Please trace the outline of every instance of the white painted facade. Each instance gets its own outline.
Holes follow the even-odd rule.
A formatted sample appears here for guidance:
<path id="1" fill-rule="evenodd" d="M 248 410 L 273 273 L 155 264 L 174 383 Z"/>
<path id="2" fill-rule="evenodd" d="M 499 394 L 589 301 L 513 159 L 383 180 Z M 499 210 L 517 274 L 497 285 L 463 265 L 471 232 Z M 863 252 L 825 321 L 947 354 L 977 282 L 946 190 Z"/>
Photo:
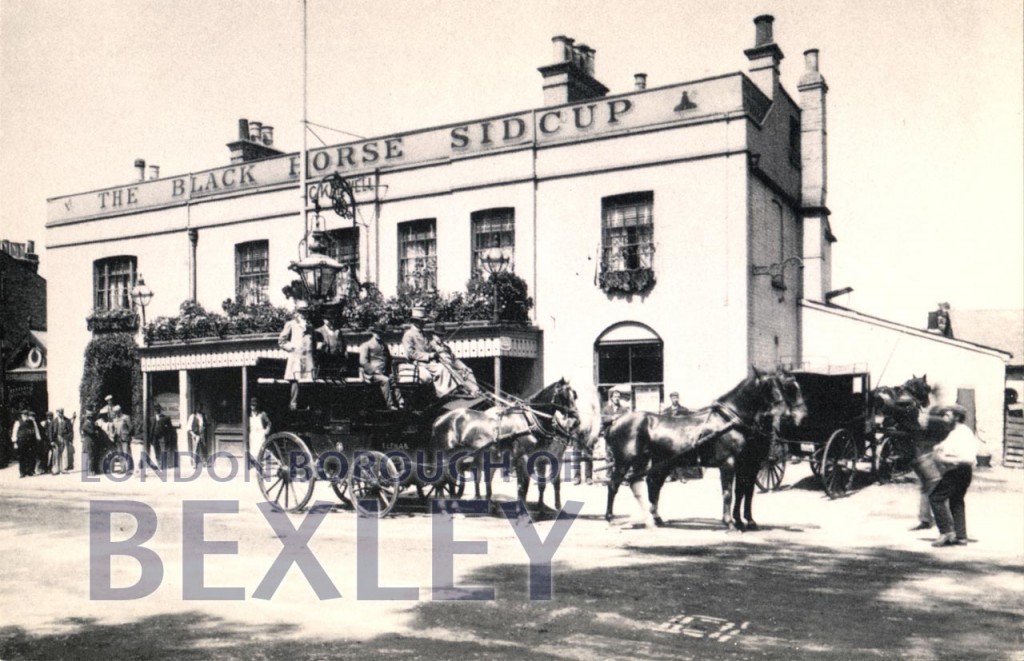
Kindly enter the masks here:
<path id="1" fill-rule="evenodd" d="M 800 357 L 799 299 L 805 286 L 795 264 L 775 276 L 751 273 L 800 256 L 804 248 L 801 155 L 792 140 L 808 120 L 777 80 L 781 53 L 772 41 L 769 20 L 767 33 L 758 25 L 758 45 L 749 51 L 752 71 L 596 98 L 310 151 L 308 183 L 313 188 L 332 171 L 372 185 L 357 195 L 361 232 L 360 277 L 392 295 L 397 287 L 398 223 L 417 219 L 436 218 L 439 290 L 461 290 L 471 273 L 471 213 L 485 208 L 512 207 L 515 214 L 515 272 L 526 280 L 536 303 L 532 319 L 544 338 L 531 383 L 538 386 L 566 376 L 589 404 L 595 379 L 595 341 L 612 326 L 630 321 L 650 329 L 663 343 L 663 401 L 669 390 L 679 390 L 686 405 L 703 405 L 731 387 L 754 365 L 765 369 Z M 93 262 L 111 256 L 132 254 L 154 295 L 146 316 L 173 315 L 189 294 L 189 230 L 198 231 L 195 264 L 197 301 L 212 311 L 235 294 L 234 245 L 263 238 L 269 241 L 270 302 L 286 304 L 280 289 L 295 277 L 288 269 L 303 233 L 298 154 L 286 154 L 256 161 L 49 200 L 47 244 L 57 268 L 50 282 L 51 364 L 50 396 L 53 403 L 77 402 L 82 353 L 91 336 L 84 321 L 93 308 Z M 640 191 L 653 194 L 655 286 L 644 295 L 609 295 L 597 285 L 604 197 Z M 813 221 L 818 235 L 810 243 L 827 244 L 827 213 Z M 824 112 L 824 80 L 809 89 L 818 112 Z M 813 213 L 822 213 L 824 193 L 818 192 Z M 823 144 L 823 120 L 813 123 Z M 340 220 L 326 213 L 332 228 Z"/>
<path id="2" fill-rule="evenodd" d="M 834 306 L 805 301 L 803 309 L 804 362 L 810 365 L 827 366 L 856 365 L 872 374 L 872 387 L 899 385 L 914 376 L 926 375 L 929 383 L 938 387 L 938 404 L 956 404 L 959 389 L 973 389 L 976 409 L 977 437 L 986 443 L 992 454 L 998 456 L 1003 440 L 1003 394 L 1005 378 L 1005 363 L 1011 356 L 1005 352 L 915 329 Z"/>

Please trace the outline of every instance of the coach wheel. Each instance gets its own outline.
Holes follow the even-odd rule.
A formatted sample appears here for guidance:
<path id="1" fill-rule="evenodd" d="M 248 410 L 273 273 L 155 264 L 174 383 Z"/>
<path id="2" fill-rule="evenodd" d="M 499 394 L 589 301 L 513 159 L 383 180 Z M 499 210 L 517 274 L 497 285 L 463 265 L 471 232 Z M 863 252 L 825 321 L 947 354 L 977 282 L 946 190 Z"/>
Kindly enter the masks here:
<path id="1" fill-rule="evenodd" d="M 117 449 L 107 452 L 101 463 L 101 472 L 106 475 L 121 476 L 131 473 L 134 468 L 130 456 Z"/>
<path id="2" fill-rule="evenodd" d="M 810 468 L 814 476 L 820 479 L 821 477 L 821 470 L 822 458 L 824 449 L 824 445 L 816 445 L 813 452 L 808 457 Z"/>
<path id="3" fill-rule="evenodd" d="M 875 476 L 879 483 L 889 483 L 895 477 L 911 470 L 914 456 L 913 449 L 906 441 L 892 436 L 885 436 L 877 446 L 875 451 L 874 468 Z"/>
<path id="4" fill-rule="evenodd" d="M 460 499 L 464 493 L 465 487 L 465 482 L 461 480 L 446 478 L 438 481 L 427 486 L 424 490 L 424 496 L 427 500 L 446 499 Z"/>
<path id="5" fill-rule="evenodd" d="M 288 512 L 300 511 L 311 498 L 315 481 L 313 457 L 305 442 L 295 434 L 288 432 L 280 432 L 273 435 L 264 442 L 258 454 L 257 481 L 264 498 L 278 509 Z"/>
<path id="6" fill-rule="evenodd" d="M 857 445 L 851 433 L 844 428 L 833 433 L 825 447 L 821 467 L 821 478 L 827 494 L 830 498 L 836 498 L 845 495 L 851 486 L 856 472 L 856 463 L 858 455 Z"/>
<path id="7" fill-rule="evenodd" d="M 377 451 L 361 453 L 370 460 L 364 460 L 350 467 L 349 484 L 349 496 L 360 516 L 385 517 L 391 510 L 397 501 L 400 489 L 401 468 L 395 460 Z"/>
<path id="8" fill-rule="evenodd" d="M 781 485 L 785 472 L 788 459 L 788 451 L 785 443 L 774 437 L 766 457 L 754 481 L 762 492 L 775 490 Z"/>

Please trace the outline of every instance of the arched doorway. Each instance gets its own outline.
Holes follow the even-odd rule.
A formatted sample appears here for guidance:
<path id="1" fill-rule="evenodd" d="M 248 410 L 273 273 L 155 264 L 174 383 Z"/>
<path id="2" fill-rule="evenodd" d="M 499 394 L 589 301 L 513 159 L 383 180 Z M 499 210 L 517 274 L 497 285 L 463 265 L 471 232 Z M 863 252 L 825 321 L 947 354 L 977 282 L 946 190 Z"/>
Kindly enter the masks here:
<path id="1" fill-rule="evenodd" d="M 607 401 L 609 389 L 617 387 L 630 396 L 630 404 L 633 409 L 655 412 L 660 410 L 664 397 L 663 340 L 653 329 L 641 323 L 628 321 L 615 324 L 606 329 L 595 341 L 595 377 L 602 404 Z"/>

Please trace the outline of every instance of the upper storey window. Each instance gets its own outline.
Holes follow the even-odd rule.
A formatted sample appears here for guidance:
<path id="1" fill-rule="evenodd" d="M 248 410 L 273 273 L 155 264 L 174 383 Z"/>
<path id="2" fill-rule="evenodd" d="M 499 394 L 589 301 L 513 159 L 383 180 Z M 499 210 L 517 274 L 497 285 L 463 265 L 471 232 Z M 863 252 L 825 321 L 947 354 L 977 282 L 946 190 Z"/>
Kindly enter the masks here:
<path id="1" fill-rule="evenodd" d="M 485 273 L 483 258 L 485 254 L 495 248 L 499 250 L 506 266 L 505 270 L 514 271 L 514 255 L 515 233 L 514 208 L 496 208 L 473 212 L 471 216 L 472 236 L 472 269 L 475 274 Z"/>
<path id="2" fill-rule="evenodd" d="M 409 288 L 421 290 L 436 290 L 437 259 L 436 219 L 423 219 L 399 224 L 398 229 L 399 270 L 398 275 L 399 288 Z"/>
<path id="3" fill-rule="evenodd" d="M 94 264 L 94 307 L 98 310 L 130 309 L 134 306 L 131 297 L 131 291 L 136 284 L 137 274 L 137 260 L 135 256 L 119 256 L 97 260 Z"/>
<path id="4" fill-rule="evenodd" d="M 600 284 L 605 291 L 618 291 L 628 293 L 644 293 L 654 286 L 653 258 L 655 249 L 653 238 L 653 192 L 647 191 L 602 198 L 602 232 Z"/>
<path id="5" fill-rule="evenodd" d="M 269 277 L 269 246 L 267 240 L 259 240 L 236 245 L 236 295 L 241 302 L 250 305 L 268 301 Z"/>

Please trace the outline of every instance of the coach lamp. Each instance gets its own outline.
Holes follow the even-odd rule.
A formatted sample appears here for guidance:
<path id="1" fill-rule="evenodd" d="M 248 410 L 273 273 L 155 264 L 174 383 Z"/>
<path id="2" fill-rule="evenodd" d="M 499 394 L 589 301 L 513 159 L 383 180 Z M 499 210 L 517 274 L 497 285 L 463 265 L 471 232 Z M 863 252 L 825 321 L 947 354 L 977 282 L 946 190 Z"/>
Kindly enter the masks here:
<path id="1" fill-rule="evenodd" d="M 489 275 L 492 284 L 493 298 L 493 323 L 498 324 L 500 319 L 499 308 L 498 274 L 506 271 L 511 264 L 511 260 L 500 247 L 495 246 L 483 251 L 480 257 L 481 268 Z"/>
<path id="2" fill-rule="evenodd" d="M 311 305 L 324 304 L 334 293 L 338 273 L 346 269 L 346 267 L 331 257 L 317 252 L 311 252 L 299 261 L 290 263 L 289 269 L 298 274 Z"/>

